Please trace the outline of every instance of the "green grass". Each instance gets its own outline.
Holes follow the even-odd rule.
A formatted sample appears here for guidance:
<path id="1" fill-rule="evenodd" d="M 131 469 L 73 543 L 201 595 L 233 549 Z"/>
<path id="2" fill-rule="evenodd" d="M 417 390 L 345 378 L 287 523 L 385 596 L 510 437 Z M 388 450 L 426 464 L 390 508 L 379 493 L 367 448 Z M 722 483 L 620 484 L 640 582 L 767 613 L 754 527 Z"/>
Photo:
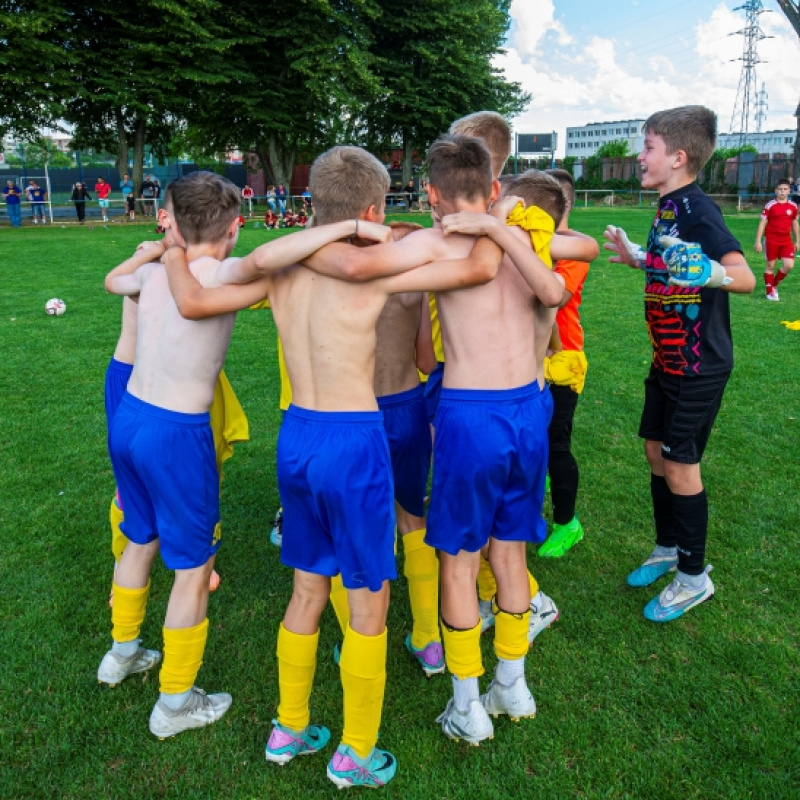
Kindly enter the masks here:
<path id="1" fill-rule="evenodd" d="M 444 739 L 434 721 L 450 694 L 448 678 L 424 679 L 402 649 L 410 620 L 404 583 L 395 584 L 390 612 L 388 681 L 381 744 L 395 752 L 401 769 L 383 796 L 409 798 L 789 798 L 797 796 L 800 764 L 797 589 L 798 477 L 798 334 L 779 326 L 780 319 L 800 319 L 800 273 L 781 286 L 782 303 L 766 304 L 760 292 L 731 298 L 737 364 L 702 467 L 710 498 L 709 558 L 719 597 L 670 626 L 646 623 L 641 609 L 654 592 L 627 589 L 623 578 L 653 543 L 648 471 L 636 432 L 650 350 L 643 320 L 641 277 L 600 257 L 592 267 L 583 302 L 590 374 L 576 416 L 575 449 L 583 474 L 578 508 L 587 536 L 564 560 L 529 560 L 535 575 L 560 608 L 561 618 L 534 643 L 526 670 L 540 710 L 533 721 L 498 721 L 494 740 L 476 749 Z M 3 471 L 0 499 L 0 784 L 8 798 L 300 798 L 333 796 L 322 756 L 279 768 L 264 761 L 262 751 L 278 701 L 274 643 L 292 578 L 267 538 L 277 501 L 274 461 L 279 416 L 274 326 L 269 312 L 243 312 L 236 326 L 226 369 L 249 416 L 252 439 L 227 464 L 222 497 L 224 542 L 217 563 L 224 582 L 210 602 L 211 629 L 200 686 L 232 692 L 235 704 L 220 724 L 161 743 L 147 732 L 148 714 L 157 694 L 157 676 L 133 677 L 112 691 L 97 686 L 95 670 L 109 643 L 108 593 L 111 571 L 107 510 L 114 483 L 105 448 L 102 376 L 118 335 L 120 302 L 103 291 L 103 274 L 152 233 L 150 226 L 58 227 L 0 231 L 3 290 L 0 294 L 0 422 Z M 329 610 L 323 622 L 312 714 L 340 734 L 342 693 L 330 654 L 338 632 Z M 652 210 L 576 210 L 572 226 L 598 236 L 609 221 L 626 228 L 634 240 L 645 241 Z M 158 647 L 171 575 L 158 566 L 143 634 L 146 645 Z M 757 217 L 731 216 L 730 228 L 750 250 Z M 239 252 L 245 252 L 268 237 L 264 229 L 242 231 Z M 47 318 L 43 303 L 55 295 L 67 301 L 66 316 Z M 487 673 L 495 662 L 490 635 L 483 643 Z"/>

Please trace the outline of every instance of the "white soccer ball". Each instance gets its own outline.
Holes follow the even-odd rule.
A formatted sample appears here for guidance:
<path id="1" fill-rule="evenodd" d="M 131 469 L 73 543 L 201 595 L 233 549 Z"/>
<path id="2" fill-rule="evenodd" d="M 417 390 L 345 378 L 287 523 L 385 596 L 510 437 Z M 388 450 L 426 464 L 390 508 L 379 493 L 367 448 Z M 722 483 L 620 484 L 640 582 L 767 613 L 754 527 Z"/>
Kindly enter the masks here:
<path id="1" fill-rule="evenodd" d="M 64 314 L 66 310 L 66 305 L 63 300 L 56 298 L 52 298 L 46 302 L 45 307 L 46 313 L 51 316 L 59 316 Z"/>

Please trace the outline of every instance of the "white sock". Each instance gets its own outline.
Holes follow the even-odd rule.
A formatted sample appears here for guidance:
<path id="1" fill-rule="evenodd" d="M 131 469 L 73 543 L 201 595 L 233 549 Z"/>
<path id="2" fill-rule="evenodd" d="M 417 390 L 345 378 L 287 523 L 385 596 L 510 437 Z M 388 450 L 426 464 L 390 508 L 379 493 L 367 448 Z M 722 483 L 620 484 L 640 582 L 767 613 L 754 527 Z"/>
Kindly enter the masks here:
<path id="1" fill-rule="evenodd" d="M 707 579 L 705 571 L 698 575 L 694 576 L 678 571 L 676 575 L 677 579 L 683 584 L 691 589 L 700 590 L 705 588 Z"/>
<path id="2" fill-rule="evenodd" d="M 530 604 L 531 610 L 536 609 L 540 609 L 543 603 L 541 590 L 540 589 L 532 599 Z"/>
<path id="3" fill-rule="evenodd" d="M 499 659 L 495 671 L 495 679 L 502 685 L 507 687 L 512 686 L 519 677 L 524 676 L 524 670 L 525 658 L 523 657 L 518 659 L 512 660 Z"/>
<path id="4" fill-rule="evenodd" d="M 140 641 L 139 637 L 134 639 L 124 642 L 113 641 L 112 647 L 112 651 L 123 658 L 129 658 L 137 652 Z"/>
<path id="5" fill-rule="evenodd" d="M 660 558 L 664 557 L 668 557 L 677 558 L 677 547 L 667 547 L 656 545 L 650 557 L 652 558 L 656 557 Z"/>
<path id="6" fill-rule="evenodd" d="M 480 696 L 478 682 L 476 677 L 459 680 L 456 676 L 452 676 L 453 690 L 456 709 L 462 714 L 467 713 L 469 709 L 469 705 L 472 700 L 479 700 Z"/>
<path id="7" fill-rule="evenodd" d="M 162 692 L 160 695 L 160 701 L 166 705 L 170 710 L 177 711 L 186 703 L 190 696 L 192 690 L 190 689 L 184 692 L 176 694 L 167 694 Z"/>

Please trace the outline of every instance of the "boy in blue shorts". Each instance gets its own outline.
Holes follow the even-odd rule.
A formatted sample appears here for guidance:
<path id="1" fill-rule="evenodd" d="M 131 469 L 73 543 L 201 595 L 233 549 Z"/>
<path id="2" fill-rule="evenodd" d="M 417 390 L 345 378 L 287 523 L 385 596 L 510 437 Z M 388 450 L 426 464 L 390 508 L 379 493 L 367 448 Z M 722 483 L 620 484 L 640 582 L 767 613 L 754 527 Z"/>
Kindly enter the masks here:
<path id="1" fill-rule="evenodd" d="M 630 587 L 646 587 L 677 567 L 676 578 L 644 607 L 644 616 L 655 622 L 670 622 L 714 595 L 715 587 L 706 573 L 705 556 L 708 522 L 708 502 L 701 476 L 700 463 L 733 366 L 728 292 L 750 293 L 756 285 L 739 243 L 726 228 L 720 209 L 702 191 L 694 180 L 715 149 L 717 115 L 703 106 L 688 106 L 656 112 L 644 123 L 645 143 L 638 159 L 642 169 L 642 187 L 660 192 L 659 206 L 648 237 L 646 251 L 630 242 L 624 230 L 609 225 L 604 235 L 609 241 L 603 246 L 615 254 L 608 260 L 645 271 L 645 314 L 653 351 L 652 365 L 645 381 L 645 398 L 639 431 L 651 472 L 650 480 L 656 536 L 655 550 L 626 578 Z"/>
<path id="2" fill-rule="evenodd" d="M 287 409 L 278 441 L 278 480 L 284 512 L 281 562 L 295 569 L 294 590 L 279 632 L 277 649 L 280 697 L 277 718 L 267 744 L 266 759 L 283 764 L 302 754 L 317 752 L 329 741 L 330 731 L 310 722 L 309 704 L 316 663 L 319 619 L 329 598 L 331 578 L 340 573 L 348 593 L 349 617 L 339 664 L 344 693 L 344 728 L 341 742 L 329 763 L 327 775 L 338 786 L 382 786 L 394 776 L 397 765 L 391 754 L 376 747 L 385 684 L 388 581 L 396 576 L 394 549 L 394 490 L 388 443 L 375 396 L 374 367 L 377 322 L 390 294 L 466 286 L 492 279 L 501 256 L 494 244 L 456 235 L 447 241 L 441 232 L 417 231 L 397 242 L 361 249 L 339 243 L 308 260 L 311 267 L 355 280 L 405 270 L 409 272 L 359 283 L 319 275 L 299 267 L 275 274 L 265 287 L 281 339 L 292 388 L 292 405 Z M 311 184 L 318 224 L 351 215 L 359 219 L 359 234 L 366 222 L 382 222 L 389 176 L 381 163 L 360 148 L 336 147 L 319 157 L 311 168 Z M 193 316 L 235 307 L 232 286 L 210 292 L 201 290 L 182 264 L 167 263 L 179 309 Z M 472 139 L 464 145 L 487 171 L 487 196 L 491 182 L 486 149 Z M 448 254 L 456 260 L 412 268 Z M 485 209 L 485 197 L 477 208 Z"/>
<path id="3" fill-rule="evenodd" d="M 208 625 L 206 615 L 210 577 L 218 544 L 219 482 L 209 411 L 234 322 L 234 314 L 220 315 L 201 323 L 186 321 L 179 314 L 168 288 L 164 266 L 157 260 L 164 255 L 165 242 L 185 243 L 195 275 L 206 285 L 224 285 L 240 268 L 255 271 L 288 265 L 326 243 L 352 232 L 352 225 L 330 226 L 264 245 L 244 260 L 227 258 L 238 238 L 239 191 L 232 183 L 212 173 L 195 172 L 174 182 L 161 221 L 167 232 L 164 242 L 150 243 L 106 276 L 106 288 L 114 294 L 139 296 L 134 366 L 125 393 L 112 419 L 108 446 L 125 515 L 122 531 L 129 540 L 117 567 L 114 585 L 112 648 L 104 657 L 97 672 L 99 681 L 113 686 L 131 674 L 147 671 L 161 661 L 161 653 L 139 647 L 139 632 L 145 615 L 151 565 L 159 550 L 166 566 L 176 572 L 164 626 L 165 656 L 160 676 L 161 694 L 150 716 L 150 731 L 161 739 L 217 721 L 233 702 L 227 693 L 208 695 L 193 686 L 204 654 Z"/>

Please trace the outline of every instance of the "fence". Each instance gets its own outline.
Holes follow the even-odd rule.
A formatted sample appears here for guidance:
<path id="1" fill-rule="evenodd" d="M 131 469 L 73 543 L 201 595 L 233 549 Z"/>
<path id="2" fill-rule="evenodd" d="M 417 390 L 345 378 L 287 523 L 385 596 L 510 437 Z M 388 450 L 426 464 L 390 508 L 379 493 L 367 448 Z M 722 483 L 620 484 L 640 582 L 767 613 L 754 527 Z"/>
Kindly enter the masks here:
<path id="1" fill-rule="evenodd" d="M 658 192 L 639 190 L 623 190 L 601 189 L 589 190 L 581 189 L 576 191 L 576 207 L 655 207 L 658 203 Z M 708 194 L 725 213 L 759 210 L 770 199 L 775 195 L 772 194 Z"/>

